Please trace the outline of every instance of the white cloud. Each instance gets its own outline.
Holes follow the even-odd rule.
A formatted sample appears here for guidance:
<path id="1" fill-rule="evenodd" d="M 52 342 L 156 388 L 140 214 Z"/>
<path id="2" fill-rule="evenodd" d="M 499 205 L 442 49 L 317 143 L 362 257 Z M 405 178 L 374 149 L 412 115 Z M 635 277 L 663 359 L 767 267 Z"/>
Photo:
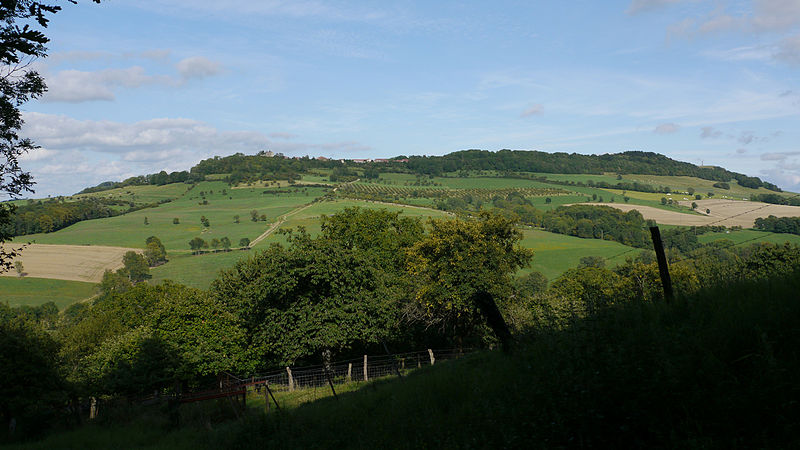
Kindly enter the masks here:
<path id="1" fill-rule="evenodd" d="M 669 134 L 677 132 L 679 130 L 680 126 L 674 123 L 664 123 L 654 127 L 656 128 L 652 131 L 657 134 Z"/>
<path id="2" fill-rule="evenodd" d="M 179 87 L 191 80 L 200 79 L 219 74 L 221 70 L 219 63 L 200 56 L 184 58 L 173 66 L 177 75 L 150 75 L 142 66 L 134 66 L 126 68 L 114 68 L 95 71 L 85 71 L 70 69 L 49 74 L 47 65 L 41 65 L 49 91 L 41 99 L 46 102 L 64 102 L 75 103 L 91 101 L 113 101 L 117 90 L 121 88 L 131 89 L 151 85 Z M 82 58 L 86 59 L 106 57 L 111 58 L 110 54 L 95 52 L 74 52 L 63 54 L 56 62 L 73 62 Z M 161 63 L 167 62 L 169 50 L 153 50 L 129 55 L 125 58 L 131 57 L 151 59 Z"/>
<path id="3" fill-rule="evenodd" d="M 178 62 L 175 67 L 183 79 L 199 79 L 215 75 L 220 72 L 220 67 L 219 63 L 210 60 L 204 57 L 198 56 L 184 59 Z"/>
<path id="4" fill-rule="evenodd" d="M 521 113 L 521 117 L 529 117 L 543 114 L 543 105 L 539 104 L 535 104 Z"/>
<path id="5" fill-rule="evenodd" d="M 626 12 L 631 15 L 650 11 L 655 10 L 668 5 L 678 3 L 682 0 L 632 0 L 630 5 Z"/>
<path id="6" fill-rule="evenodd" d="M 774 54 L 774 58 L 783 62 L 795 65 L 800 65 L 800 34 L 799 34 L 783 39 L 779 44 L 777 50 Z"/>
<path id="7" fill-rule="evenodd" d="M 706 127 L 702 127 L 700 137 L 704 139 L 715 138 L 719 138 L 722 134 L 722 132 L 714 129 L 713 127 L 708 126 Z"/>
<path id="8" fill-rule="evenodd" d="M 313 154 L 324 152 L 351 155 L 372 150 L 370 146 L 354 141 L 344 141 L 313 143 L 277 141 L 262 132 L 241 130 L 227 131 L 197 120 L 181 118 L 160 118 L 131 123 L 104 121 L 79 120 L 65 116 L 30 112 L 24 115 L 25 126 L 22 132 L 43 147 L 23 156 L 37 184 L 37 195 L 74 193 L 88 186 L 110 180 L 119 180 L 130 176 L 161 171 L 187 170 L 202 159 L 217 155 L 223 156 L 239 152 L 251 154 L 268 149 L 290 155 Z M 280 136 L 295 136 L 285 133 L 271 133 Z"/>
<path id="9" fill-rule="evenodd" d="M 791 156 L 795 156 L 800 155 L 800 152 L 773 152 L 769 153 L 765 153 L 760 156 L 760 159 L 766 161 L 782 161 Z"/>
<path id="10" fill-rule="evenodd" d="M 73 70 L 64 70 L 45 78 L 48 86 L 48 91 L 42 99 L 46 102 L 78 102 L 102 100 L 109 101 L 114 100 L 114 89 L 120 87 L 135 88 L 150 84 L 169 84 L 173 81 L 168 77 L 147 75 L 142 67 L 136 66 L 125 69 L 108 69 L 92 72 Z"/>

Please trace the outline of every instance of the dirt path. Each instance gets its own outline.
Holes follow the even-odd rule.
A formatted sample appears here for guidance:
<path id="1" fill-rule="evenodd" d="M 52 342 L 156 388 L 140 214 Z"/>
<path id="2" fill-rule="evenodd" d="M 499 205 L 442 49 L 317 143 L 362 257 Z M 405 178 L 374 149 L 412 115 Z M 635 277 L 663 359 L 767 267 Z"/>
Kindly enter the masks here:
<path id="1" fill-rule="evenodd" d="M 687 214 L 646 206 L 612 203 L 591 203 L 595 205 L 609 206 L 623 211 L 638 210 L 647 219 L 652 219 L 661 224 L 692 226 L 714 225 L 731 226 L 740 226 L 744 228 L 752 228 L 756 218 L 772 215 L 779 217 L 800 217 L 800 207 L 768 204 L 760 202 L 742 201 L 722 199 L 695 200 L 698 206 L 697 211 L 703 215 Z M 679 204 L 689 207 L 693 201 L 683 201 Z M 711 210 L 707 215 L 706 210 Z"/>
<path id="2" fill-rule="evenodd" d="M 128 251 L 135 251 L 141 253 L 141 249 L 101 246 L 31 244 L 22 250 L 22 255 L 14 260 L 23 262 L 24 272 L 31 277 L 90 282 L 95 283 L 101 281 L 105 270 L 115 270 L 122 267 L 122 257 Z M 17 272 L 13 269 L 2 274 L 2 276 L 17 276 Z M 4 244 L 4 248 L 20 248 L 19 244 Z"/>
<path id="3" fill-rule="evenodd" d="M 253 248 L 257 244 L 275 231 L 290 217 L 312 206 L 315 203 L 309 203 L 284 214 L 278 217 L 276 221 L 272 223 L 268 229 L 263 233 L 256 238 L 250 243 L 249 248 Z"/>

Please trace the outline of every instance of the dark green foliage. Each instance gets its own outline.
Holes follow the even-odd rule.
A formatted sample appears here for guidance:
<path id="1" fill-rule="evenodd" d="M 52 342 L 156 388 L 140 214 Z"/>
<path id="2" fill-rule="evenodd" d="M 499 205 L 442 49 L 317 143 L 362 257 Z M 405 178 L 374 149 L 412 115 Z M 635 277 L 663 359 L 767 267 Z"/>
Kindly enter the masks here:
<path id="1" fill-rule="evenodd" d="M 122 269 L 132 283 L 137 283 L 149 278 L 150 278 L 149 267 L 145 258 L 142 254 L 132 251 L 128 251 L 123 256 L 123 261 L 124 267 Z"/>
<path id="2" fill-rule="evenodd" d="M 78 194 L 94 193 L 129 186 L 154 185 L 160 186 L 173 183 L 196 182 L 203 181 L 205 177 L 195 174 L 191 174 L 186 171 L 167 173 L 164 170 L 158 173 L 139 176 L 131 177 L 121 182 L 117 182 L 109 181 L 100 183 L 96 186 L 83 189 Z"/>
<path id="3" fill-rule="evenodd" d="M 149 267 L 153 267 L 165 263 L 167 260 L 165 247 L 158 237 L 151 236 L 146 239 L 146 249 L 144 255 L 146 261 Z"/>
<path id="4" fill-rule="evenodd" d="M 751 201 L 758 201 L 766 203 L 782 205 L 800 206 L 800 200 L 797 196 L 789 197 L 779 195 L 777 194 L 770 193 L 766 194 L 751 194 Z"/>
<path id="5" fill-rule="evenodd" d="M 543 292 L 548 288 L 548 280 L 541 272 L 533 271 L 528 274 L 517 279 L 515 285 L 517 291 L 521 296 L 530 297 Z"/>
<path id="6" fill-rule="evenodd" d="M 18 433 L 33 435 L 42 424 L 44 419 L 54 414 L 53 406 L 62 403 L 65 398 L 63 378 L 59 372 L 57 353 L 58 346 L 54 339 L 38 325 L 20 317 L 13 317 L 7 306 L 0 304 L 0 381 L 0 419 L 4 425 L 0 432 L 0 442 L 4 441 L 8 431 L 7 427 L 13 417 L 17 421 Z"/>
<path id="7" fill-rule="evenodd" d="M 221 273 L 210 289 L 239 320 L 248 337 L 248 350 L 253 356 L 253 363 L 259 367 L 280 364 L 292 364 L 325 349 L 341 352 L 354 347 L 364 347 L 387 338 L 393 325 L 393 306 L 386 298 L 386 287 L 380 270 L 374 266 L 369 255 L 324 238 L 314 239 L 303 232 L 289 236 L 290 247 L 273 246 Z"/>
<path id="8" fill-rule="evenodd" d="M 800 217 L 783 217 L 779 218 L 775 216 L 771 215 L 766 218 L 757 218 L 755 221 L 755 228 L 761 230 L 778 233 L 787 233 L 800 235 Z"/>
<path id="9" fill-rule="evenodd" d="M 778 190 L 777 186 L 763 182 L 757 178 L 725 170 L 719 167 L 702 167 L 687 163 L 673 160 L 663 155 L 648 152 L 632 151 L 615 154 L 592 155 L 503 150 L 496 152 L 480 150 L 466 150 L 442 156 L 413 156 L 409 158 L 408 166 L 412 171 L 423 174 L 439 174 L 461 170 L 486 170 L 528 172 L 591 174 L 620 171 L 627 173 L 680 176 L 691 176 L 714 181 L 727 182 L 735 178 L 742 186 L 756 188 L 763 186 L 769 189 Z"/>
<path id="10" fill-rule="evenodd" d="M 612 240 L 628 245 L 641 248 L 645 248 L 651 245 L 649 234 L 646 229 L 647 223 L 638 211 L 623 212 L 615 208 L 605 206 L 573 205 L 545 212 L 540 223 L 532 223 L 543 227 L 548 231 L 576 236 L 584 238 L 596 238 Z M 525 224 L 529 222 L 524 219 Z"/>
<path id="11" fill-rule="evenodd" d="M 716 187 L 722 189 L 729 190 L 730 188 L 730 187 L 729 183 L 725 182 L 718 182 L 713 184 L 713 187 Z"/>

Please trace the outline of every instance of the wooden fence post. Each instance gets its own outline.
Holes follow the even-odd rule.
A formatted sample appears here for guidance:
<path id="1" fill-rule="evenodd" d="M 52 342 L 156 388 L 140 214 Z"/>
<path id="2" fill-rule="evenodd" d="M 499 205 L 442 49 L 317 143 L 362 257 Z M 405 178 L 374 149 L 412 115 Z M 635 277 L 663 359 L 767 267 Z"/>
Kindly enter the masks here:
<path id="1" fill-rule="evenodd" d="M 365 353 L 363 360 L 363 367 L 364 381 L 368 381 L 368 357 Z"/>
<path id="2" fill-rule="evenodd" d="M 657 258 L 658 265 L 666 302 L 668 303 L 672 301 L 674 297 L 670 275 L 662 240 L 660 234 L 660 229 L 655 225 L 654 227 L 650 227 L 651 235 Z"/>
<path id="3" fill-rule="evenodd" d="M 430 364 L 433 365 L 434 365 L 435 361 L 435 357 L 433 352 L 432 349 L 428 349 L 429 356 L 430 360 Z"/>
<path id="4" fill-rule="evenodd" d="M 352 363 L 348 363 L 347 380 L 347 382 L 350 382 L 352 379 Z"/>
<path id="5" fill-rule="evenodd" d="M 294 389 L 294 382 L 291 369 L 287 365 L 286 370 L 288 375 L 288 379 L 289 391 L 293 391 Z"/>
<path id="6" fill-rule="evenodd" d="M 92 420 L 96 418 L 98 413 L 97 401 L 96 397 L 91 397 L 90 406 L 90 417 L 89 415 L 90 420 Z"/>

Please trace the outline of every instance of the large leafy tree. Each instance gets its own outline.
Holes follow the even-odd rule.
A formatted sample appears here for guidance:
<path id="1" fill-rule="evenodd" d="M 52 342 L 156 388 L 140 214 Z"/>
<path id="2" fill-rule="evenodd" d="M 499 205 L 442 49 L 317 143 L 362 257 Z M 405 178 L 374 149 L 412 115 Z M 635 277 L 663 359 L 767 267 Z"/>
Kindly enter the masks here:
<path id="1" fill-rule="evenodd" d="M 211 289 L 238 317 L 247 332 L 250 352 L 261 366 L 279 363 L 291 364 L 327 349 L 336 352 L 365 347 L 386 340 L 396 328 L 397 304 L 393 293 L 397 291 L 387 287 L 386 272 L 377 264 L 374 255 L 353 243 L 349 244 L 336 238 L 333 229 L 340 225 L 339 218 L 328 220 L 328 231 L 318 238 L 312 238 L 303 230 L 289 234 L 289 247 L 275 245 L 226 271 L 213 283 Z M 350 211 L 353 220 L 361 220 L 360 213 Z M 385 229 L 379 227 L 372 230 L 378 232 Z"/>
<path id="2" fill-rule="evenodd" d="M 418 284 L 415 293 L 418 319 L 436 327 L 459 342 L 470 336 L 483 321 L 479 307 L 475 302 L 475 293 L 488 292 L 499 300 L 510 297 L 513 276 L 516 270 L 529 264 L 533 256 L 533 252 L 520 246 L 521 233 L 517 229 L 513 220 L 492 213 L 483 213 L 475 220 L 445 219 L 432 219 L 428 221 L 429 231 L 425 238 L 415 244 L 409 251 L 409 272 Z"/>
<path id="3" fill-rule="evenodd" d="M 19 135 L 23 122 L 20 106 L 28 101 L 40 97 L 46 90 L 46 85 L 40 74 L 31 68 L 31 63 L 38 58 L 46 56 L 48 39 L 42 30 L 48 26 L 49 16 L 59 11 L 62 6 L 29 0 L 0 1 L 0 197 L 18 198 L 23 192 L 32 192 L 33 181 L 29 173 L 24 171 L 19 164 L 19 157 L 29 151 L 38 147 L 32 141 Z M 0 203 L 0 244 L 11 237 L 8 227 L 15 207 L 9 203 Z M 17 254 L 14 250 L 0 248 L 0 272 L 11 269 L 11 259 Z M 98 4 L 100 0 L 92 0 Z"/>

